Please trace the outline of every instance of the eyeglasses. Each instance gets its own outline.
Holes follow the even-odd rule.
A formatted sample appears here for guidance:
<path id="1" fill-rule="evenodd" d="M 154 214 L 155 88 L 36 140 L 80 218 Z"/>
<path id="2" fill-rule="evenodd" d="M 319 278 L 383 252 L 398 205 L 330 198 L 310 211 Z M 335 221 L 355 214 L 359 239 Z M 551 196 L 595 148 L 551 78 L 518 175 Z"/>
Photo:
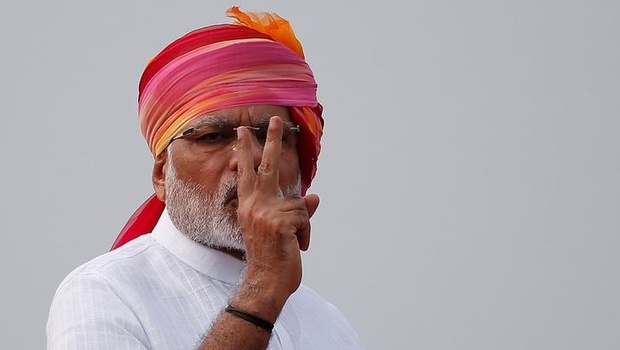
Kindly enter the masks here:
<path id="1" fill-rule="evenodd" d="M 233 124 L 226 120 L 214 120 L 194 127 L 190 127 L 171 139 L 169 145 L 174 141 L 180 139 L 184 139 L 191 142 L 194 146 L 202 150 L 211 151 L 233 144 L 237 141 L 237 131 L 240 126 Z M 282 149 L 295 148 L 298 134 L 300 133 L 300 126 L 285 121 L 283 125 L 282 145 Z M 269 119 L 258 123 L 252 126 L 242 126 L 252 131 L 259 145 L 263 148 L 266 142 Z"/>

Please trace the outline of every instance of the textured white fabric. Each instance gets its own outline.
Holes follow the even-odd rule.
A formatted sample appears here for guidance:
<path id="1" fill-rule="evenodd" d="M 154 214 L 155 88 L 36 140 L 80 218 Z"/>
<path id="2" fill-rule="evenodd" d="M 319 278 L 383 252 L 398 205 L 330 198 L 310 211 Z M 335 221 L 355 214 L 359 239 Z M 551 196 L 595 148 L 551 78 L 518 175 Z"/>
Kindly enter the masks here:
<path id="1" fill-rule="evenodd" d="M 59 286 L 52 303 L 47 326 L 48 350 L 71 349 L 89 350 L 94 349 L 195 349 L 211 324 L 226 306 L 228 300 L 233 294 L 243 268 L 243 263 L 229 255 L 196 243 L 177 231 L 165 210 L 152 234 L 144 235 L 113 251 L 87 262 L 68 275 Z M 303 284 L 288 300 L 275 325 L 268 350 L 282 349 L 363 349 L 359 338 L 341 313 Z"/>

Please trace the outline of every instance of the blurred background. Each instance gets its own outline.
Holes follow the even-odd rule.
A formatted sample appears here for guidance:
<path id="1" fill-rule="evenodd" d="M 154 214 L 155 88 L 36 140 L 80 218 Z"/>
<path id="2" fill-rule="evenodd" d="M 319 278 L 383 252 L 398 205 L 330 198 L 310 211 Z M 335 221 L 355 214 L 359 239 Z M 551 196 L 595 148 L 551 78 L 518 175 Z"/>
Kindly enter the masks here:
<path id="1" fill-rule="evenodd" d="M 343 311 L 370 349 L 620 349 L 620 234 L 620 1 L 506 1 L 301 1 L 279 0 L 243 1 L 80 1 L 4 0 L 0 5 L 0 107 L 2 111 L 1 163 L 2 287 L 0 336 L 6 349 L 45 349 L 45 325 L 50 302 L 61 279 L 78 265 L 107 251 L 128 217 L 152 192 L 150 177 L 152 158 L 139 131 L 136 100 L 138 79 L 147 61 L 173 39 L 203 25 L 230 22 L 224 11 L 235 3 L 245 10 L 276 12 L 292 22 L 319 83 L 319 98 L 325 107 L 326 126 L 318 175 L 311 190 L 323 198 L 314 220 L 311 250 L 304 254 L 304 281 Z"/>

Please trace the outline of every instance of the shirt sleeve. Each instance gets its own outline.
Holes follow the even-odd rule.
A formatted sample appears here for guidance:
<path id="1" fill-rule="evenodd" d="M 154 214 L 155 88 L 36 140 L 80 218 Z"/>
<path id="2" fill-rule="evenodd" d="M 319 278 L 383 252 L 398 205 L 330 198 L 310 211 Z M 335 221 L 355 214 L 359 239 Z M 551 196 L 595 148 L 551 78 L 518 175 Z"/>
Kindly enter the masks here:
<path id="1" fill-rule="evenodd" d="M 47 326 L 47 350 L 72 350 L 137 349 L 149 349 L 147 336 L 132 310 L 131 306 L 125 303 L 114 288 L 100 275 L 96 273 L 78 273 L 68 276 L 58 288 L 51 305 Z"/>

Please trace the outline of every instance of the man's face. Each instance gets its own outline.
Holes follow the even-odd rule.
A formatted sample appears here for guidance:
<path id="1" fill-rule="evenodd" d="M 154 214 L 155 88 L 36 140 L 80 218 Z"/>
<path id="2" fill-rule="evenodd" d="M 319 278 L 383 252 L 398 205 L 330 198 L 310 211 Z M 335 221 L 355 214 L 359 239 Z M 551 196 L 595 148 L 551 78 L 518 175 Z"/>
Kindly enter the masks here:
<path id="1" fill-rule="evenodd" d="M 159 155 L 154 172 L 154 182 L 159 198 L 165 200 L 172 221 L 179 230 L 201 244 L 235 250 L 244 250 L 236 215 L 237 201 L 236 191 L 237 181 L 237 153 L 233 150 L 237 133 L 231 129 L 237 126 L 267 126 L 270 117 L 276 115 L 281 117 L 285 124 L 290 124 L 290 115 L 287 107 L 268 105 L 255 106 L 235 107 L 214 112 L 191 123 L 188 128 L 194 128 L 186 137 L 182 137 L 171 143 L 166 154 Z M 300 195 L 300 172 L 294 133 L 287 131 L 285 126 L 285 133 L 292 135 L 283 139 L 279 176 L 280 186 L 285 195 Z M 259 166 L 262 154 L 261 131 L 256 131 L 257 138 L 253 140 L 251 150 L 256 168 Z"/>

